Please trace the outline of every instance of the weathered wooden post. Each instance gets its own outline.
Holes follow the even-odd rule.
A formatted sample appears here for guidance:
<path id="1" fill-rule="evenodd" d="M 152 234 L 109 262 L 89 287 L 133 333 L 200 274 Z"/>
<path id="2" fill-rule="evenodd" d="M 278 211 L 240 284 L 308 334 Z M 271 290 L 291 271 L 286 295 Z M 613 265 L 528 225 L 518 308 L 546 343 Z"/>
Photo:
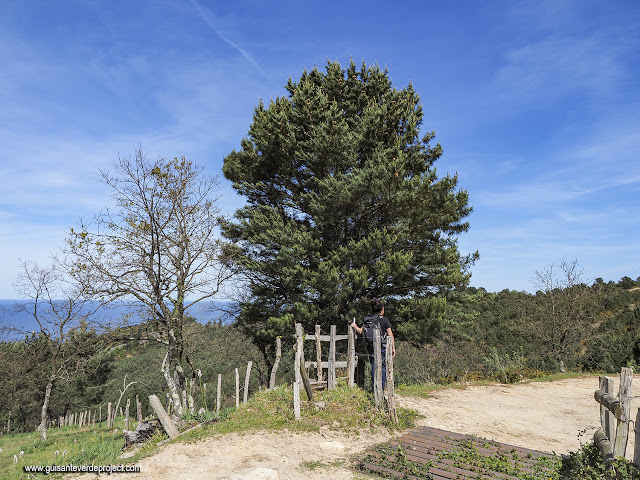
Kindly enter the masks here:
<path id="1" fill-rule="evenodd" d="M 297 323 L 295 324 L 296 334 L 296 347 L 294 369 L 295 378 L 293 387 L 294 395 L 294 415 L 296 420 L 301 420 L 300 390 L 300 386 L 302 382 L 301 368 L 304 368 L 304 353 L 303 344 L 304 338 L 301 324 Z"/>
<path id="2" fill-rule="evenodd" d="M 634 454 L 633 459 L 633 463 L 636 467 L 640 469 L 640 409 L 639 407 L 636 417 L 634 429 L 635 437 Z"/>
<path id="3" fill-rule="evenodd" d="M 323 379 L 322 356 L 321 337 L 320 339 L 321 333 L 321 329 L 320 325 L 315 325 L 315 339 L 316 353 L 317 375 L 317 381 L 322 383 Z"/>
<path id="4" fill-rule="evenodd" d="M 107 409 L 107 428 L 111 428 L 112 426 L 112 403 L 110 402 L 108 402 Z"/>
<path id="5" fill-rule="evenodd" d="M 601 404 L 600 409 L 601 425 L 604 432 L 608 439 L 613 439 L 613 432 L 612 430 L 616 420 L 612 412 L 606 408 Z M 604 392 L 608 394 L 613 394 L 614 384 L 614 380 L 604 376 L 599 376 L 599 389 Z"/>
<path id="6" fill-rule="evenodd" d="M 276 359 L 274 364 L 272 368 L 270 379 L 270 388 L 276 388 L 276 373 L 278 369 L 281 359 L 281 337 L 276 337 Z"/>
<path id="7" fill-rule="evenodd" d="M 398 423 L 398 418 L 395 399 L 395 395 L 393 373 L 393 354 L 392 341 L 391 337 L 386 337 L 386 395 L 389 415 L 393 422 Z"/>
<path id="8" fill-rule="evenodd" d="M 349 324 L 347 334 L 348 339 L 347 358 L 347 385 L 350 387 L 354 386 L 355 382 L 355 365 L 356 361 L 355 354 L 355 334 L 352 327 Z"/>
<path id="9" fill-rule="evenodd" d="M 219 416 L 220 411 L 221 395 L 221 393 L 222 375 L 218 374 L 217 388 L 216 407 L 216 412 Z"/>
<path id="10" fill-rule="evenodd" d="M 336 386 L 336 325 L 331 325 L 330 330 L 330 337 L 329 354 L 328 363 L 327 386 L 328 390 L 333 390 Z"/>
<path id="11" fill-rule="evenodd" d="M 126 403 L 124 419 L 124 428 L 127 430 L 129 430 L 129 419 L 130 403 L 130 399 L 128 398 Z"/>
<path id="12" fill-rule="evenodd" d="M 142 411 L 142 405 L 139 399 L 139 397 L 140 396 L 136 395 L 136 406 L 137 420 L 138 424 L 142 423 L 143 422 Z"/>
<path id="13" fill-rule="evenodd" d="M 163 407 L 160 401 L 156 395 L 153 394 L 148 397 L 152 408 L 170 439 L 172 439 L 180 435 L 176 427 L 171 418 L 167 413 Z"/>
<path id="14" fill-rule="evenodd" d="M 101 428 L 102 425 L 102 419 L 101 404 L 99 406 L 99 424 Z"/>
<path id="15" fill-rule="evenodd" d="M 628 440 L 628 436 L 630 419 L 630 403 L 632 386 L 633 370 L 629 368 L 623 367 L 621 370 L 619 393 L 619 398 L 622 408 L 622 416 L 618 419 L 614 447 L 614 457 L 624 457 Z"/>
<path id="16" fill-rule="evenodd" d="M 247 403 L 248 399 L 249 385 L 250 376 L 252 365 L 252 361 L 249 361 L 247 367 L 245 381 L 244 394 L 243 403 Z"/>
<path id="17" fill-rule="evenodd" d="M 238 368 L 235 368 L 236 386 L 236 408 L 240 407 L 239 406 L 240 390 L 240 386 L 239 373 Z"/>
<path id="18" fill-rule="evenodd" d="M 375 406 L 382 409 L 383 405 L 382 371 L 381 337 L 379 329 L 374 329 L 374 339 L 373 343 L 374 351 L 374 364 L 373 386 Z"/>

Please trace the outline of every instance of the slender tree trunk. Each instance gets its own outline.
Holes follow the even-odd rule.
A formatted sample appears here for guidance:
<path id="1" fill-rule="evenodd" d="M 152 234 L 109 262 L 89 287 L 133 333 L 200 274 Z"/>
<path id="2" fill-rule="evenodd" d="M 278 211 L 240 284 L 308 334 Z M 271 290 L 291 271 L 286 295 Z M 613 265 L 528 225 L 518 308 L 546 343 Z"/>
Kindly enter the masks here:
<path id="1" fill-rule="evenodd" d="M 52 388 L 54 383 L 55 377 L 50 377 L 46 387 L 44 400 L 41 412 L 41 422 L 37 429 L 40 433 L 41 440 L 46 440 L 47 436 L 47 431 L 49 424 L 49 406 Z"/>

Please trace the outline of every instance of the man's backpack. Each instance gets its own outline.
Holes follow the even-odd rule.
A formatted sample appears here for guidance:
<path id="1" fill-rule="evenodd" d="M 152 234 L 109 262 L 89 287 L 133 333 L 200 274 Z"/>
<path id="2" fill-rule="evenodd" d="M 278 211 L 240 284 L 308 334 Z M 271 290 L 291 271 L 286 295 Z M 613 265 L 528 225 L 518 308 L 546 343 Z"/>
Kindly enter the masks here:
<path id="1" fill-rule="evenodd" d="M 369 315 L 364 318 L 364 328 L 363 337 L 366 343 L 372 344 L 374 340 L 374 333 L 376 329 L 380 332 L 380 336 L 383 346 L 386 340 L 387 332 L 381 328 L 381 320 L 382 318 L 380 314 L 376 313 L 375 314 Z"/>

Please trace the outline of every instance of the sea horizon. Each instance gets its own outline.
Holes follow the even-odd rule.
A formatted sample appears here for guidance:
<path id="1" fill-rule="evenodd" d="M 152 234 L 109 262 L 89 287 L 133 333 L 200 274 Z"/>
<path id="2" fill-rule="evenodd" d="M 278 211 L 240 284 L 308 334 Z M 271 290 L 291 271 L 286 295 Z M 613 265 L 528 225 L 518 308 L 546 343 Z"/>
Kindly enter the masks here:
<path id="1" fill-rule="evenodd" d="M 26 299 L 0 299 L 0 327 L 7 327 L 17 329 L 21 333 L 0 332 L 0 340 L 5 339 L 12 341 L 20 339 L 25 332 L 35 331 L 39 330 L 37 322 L 29 312 L 16 308 L 21 304 L 25 304 L 31 301 Z M 213 323 L 219 323 L 228 324 L 233 323 L 233 317 L 224 310 L 235 303 L 231 299 L 207 301 L 197 304 L 187 311 L 187 315 L 202 324 Z M 136 307 L 129 302 L 114 303 L 97 311 L 93 318 L 106 323 L 115 322 L 128 314 L 133 315 L 133 323 L 143 323 L 139 316 L 136 322 Z"/>

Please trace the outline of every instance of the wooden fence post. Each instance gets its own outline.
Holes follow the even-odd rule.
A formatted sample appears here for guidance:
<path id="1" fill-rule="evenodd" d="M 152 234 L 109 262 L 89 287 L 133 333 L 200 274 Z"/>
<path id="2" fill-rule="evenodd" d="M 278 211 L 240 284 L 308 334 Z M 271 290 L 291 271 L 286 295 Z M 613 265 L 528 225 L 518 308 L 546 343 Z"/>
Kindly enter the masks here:
<path id="1" fill-rule="evenodd" d="M 252 365 L 252 361 L 249 361 L 247 367 L 245 381 L 244 394 L 243 403 L 247 403 L 248 399 L 249 385 L 250 376 Z"/>
<path id="2" fill-rule="evenodd" d="M 152 408 L 159 420 L 168 436 L 172 439 L 178 436 L 179 433 L 175 425 L 163 407 L 160 401 L 157 396 L 152 394 L 148 397 Z"/>
<path id="3" fill-rule="evenodd" d="M 373 383 L 374 399 L 376 408 L 382 408 L 383 404 L 382 372 L 381 338 L 379 329 L 374 329 L 374 339 L 373 343 L 374 351 L 374 368 Z"/>
<path id="4" fill-rule="evenodd" d="M 218 374 L 217 390 L 216 405 L 216 412 L 219 416 L 220 411 L 221 395 L 221 393 L 222 375 Z"/>
<path id="5" fill-rule="evenodd" d="M 633 460 L 633 464 L 638 468 L 640 468 L 640 407 L 638 410 L 636 417 L 634 429 L 635 437 L 634 453 Z"/>
<path id="6" fill-rule="evenodd" d="M 140 396 L 136 395 L 136 406 L 137 420 L 138 424 L 142 423 L 143 422 L 142 411 L 142 405 L 139 399 L 139 397 Z"/>
<path id="7" fill-rule="evenodd" d="M 613 439 L 613 434 L 612 429 L 615 424 L 615 418 L 612 412 L 611 412 L 601 404 L 600 409 L 601 425 L 604 432 L 608 439 Z M 609 394 L 613 394 L 614 383 L 613 379 L 603 376 L 599 376 L 599 389 L 604 392 Z"/>
<path id="8" fill-rule="evenodd" d="M 129 430 L 129 417 L 130 403 L 130 399 L 128 398 L 126 403 L 124 419 L 124 428 L 127 430 Z"/>
<path id="9" fill-rule="evenodd" d="M 330 330 L 330 343 L 329 348 L 328 369 L 327 386 L 328 390 L 333 390 L 336 386 L 336 325 L 331 325 Z"/>
<path id="10" fill-rule="evenodd" d="M 391 337 L 386 337 L 386 393 L 389 416 L 394 423 L 398 423 L 398 418 L 395 399 L 395 394 L 393 374 L 393 350 Z"/>
<path id="11" fill-rule="evenodd" d="M 295 324 L 296 334 L 296 347 L 294 369 L 295 380 L 293 385 L 294 397 L 294 415 L 296 420 L 301 420 L 300 390 L 300 384 L 302 383 L 301 372 L 301 368 L 304 368 L 304 355 L 303 344 L 304 338 L 301 324 L 297 323 Z"/>
<path id="12" fill-rule="evenodd" d="M 350 387 L 354 386 L 355 382 L 355 361 L 356 363 L 355 354 L 355 334 L 352 327 L 349 324 L 347 334 L 348 338 L 347 361 L 347 385 Z"/>
<path id="13" fill-rule="evenodd" d="M 110 402 L 108 402 L 107 409 L 107 428 L 111 428 L 112 426 L 112 403 Z"/>
<path id="14" fill-rule="evenodd" d="M 281 359 L 281 337 L 276 337 L 276 359 L 274 364 L 272 368 L 270 379 L 270 388 L 276 388 L 276 373 L 278 369 Z"/>
<path id="15" fill-rule="evenodd" d="M 320 340 L 321 330 L 320 325 L 315 325 L 315 338 L 316 352 L 317 374 L 317 381 L 322 383 L 323 379 L 322 356 L 321 338 Z"/>
<path id="16" fill-rule="evenodd" d="M 239 385 L 240 385 L 239 377 L 239 373 L 238 368 L 235 368 L 236 386 L 236 408 L 240 407 L 239 406 L 239 401 L 240 395 L 239 393 L 240 389 Z"/>
<path id="17" fill-rule="evenodd" d="M 628 436 L 630 419 L 630 403 L 632 386 L 633 370 L 629 368 L 623 367 L 621 370 L 619 393 L 619 398 L 622 408 L 622 418 L 618 419 L 614 447 L 614 457 L 624 457 L 628 440 Z"/>

